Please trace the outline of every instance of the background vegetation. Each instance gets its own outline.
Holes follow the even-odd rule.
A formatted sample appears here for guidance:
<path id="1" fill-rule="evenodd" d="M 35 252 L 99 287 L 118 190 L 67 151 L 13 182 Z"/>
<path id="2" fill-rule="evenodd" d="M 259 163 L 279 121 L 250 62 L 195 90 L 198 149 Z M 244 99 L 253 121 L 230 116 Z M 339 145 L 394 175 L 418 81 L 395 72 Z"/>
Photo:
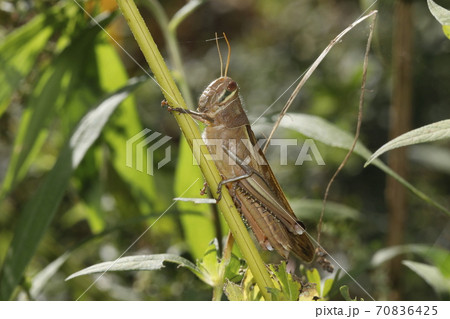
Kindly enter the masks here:
<path id="1" fill-rule="evenodd" d="M 96 277 L 84 276 L 65 281 L 68 276 L 93 264 L 113 260 L 122 255 L 145 255 L 167 253 L 181 256 L 193 262 L 202 258 L 214 237 L 220 252 L 228 228 L 213 206 L 181 203 L 171 206 L 173 197 L 198 197 L 203 181 L 199 171 L 192 169 L 190 153 L 172 116 L 159 107 L 162 97 L 159 87 L 145 75 L 146 63 L 114 1 L 59 1 L 24 1 L 0 2 L 0 116 L 0 179 L 2 183 L 0 198 L 0 287 L 1 299 L 74 300 L 78 298 L 90 300 L 210 300 L 213 293 L 205 278 L 170 263 L 160 271 L 110 272 L 103 276 L 85 293 Z M 355 153 L 332 186 L 322 234 L 322 245 L 377 300 L 393 299 L 416 300 L 450 299 L 449 224 L 449 153 L 447 140 L 407 147 L 396 167 L 394 155 L 389 154 L 389 164 L 402 174 L 408 182 L 431 198 L 431 204 L 401 187 L 392 186 L 383 171 L 373 165 L 364 168 L 365 159 Z M 226 32 L 233 48 L 229 74 L 238 82 L 251 123 L 271 106 L 253 128 L 260 138 L 266 136 L 289 94 L 281 95 L 311 64 L 332 39 L 366 10 L 372 1 L 218 1 L 192 1 L 181 11 L 186 2 L 142 0 L 139 7 L 189 106 L 195 108 L 197 98 L 208 83 L 221 74 L 213 32 Z M 373 8 L 379 9 L 373 46 L 370 56 L 366 97 L 360 141 L 373 152 L 394 137 L 409 130 L 449 118 L 450 43 L 424 1 L 378 1 Z M 334 48 L 302 90 L 290 112 L 313 115 L 344 131 L 354 134 L 360 90 L 363 57 L 368 34 L 368 22 L 357 27 Z M 326 164 L 320 167 L 313 161 L 300 166 L 294 165 L 303 140 L 310 137 L 303 131 L 280 128 L 276 136 L 299 139 L 299 146 L 290 150 L 287 166 L 279 164 L 277 148 L 268 149 L 268 158 L 294 209 L 314 235 L 326 185 L 346 154 L 347 150 L 316 142 Z M 171 161 L 152 176 L 126 166 L 126 141 L 145 128 L 170 136 Z M 341 271 L 340 276 L 326 298 L 342 299 L 338 286 L 349 285 L 352 297 L 371 298 Z M 398 79 L 398 56 L 407 56 L 406 77 Z M 275 254 L 264 252 L 263 257 L 267 263 L 279 263 Z M 411 37 L 411 42 L 396 46 L 399 32 L 405 38 Z M 164 148 L 154 154 L 156 163 L 165 157 Z M 93 15 L 110 37 L 90 19 Z M 314 282 L 314 276 L 303 271 L 309 281 Z M 181 195 L 198 178 L 197 183 Z M 444 1 L 435 1 L 448 8 Z"/>

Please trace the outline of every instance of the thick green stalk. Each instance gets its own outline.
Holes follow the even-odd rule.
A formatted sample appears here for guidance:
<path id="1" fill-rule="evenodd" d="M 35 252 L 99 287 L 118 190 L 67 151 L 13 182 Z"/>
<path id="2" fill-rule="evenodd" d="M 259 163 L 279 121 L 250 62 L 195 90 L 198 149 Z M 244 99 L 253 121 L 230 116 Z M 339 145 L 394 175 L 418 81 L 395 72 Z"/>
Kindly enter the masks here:
<path id="1" fill-rule="evenodd" d="M 130 28 L 159 84 L 164 95 L 170 105 L 178 107 L 186 108 L 185 103 L 162 57 L 135 4 L 132 0 L 117 0 L 120 8 Z M 224 188 L 222 194 L 222 199 L 219 201 L 218 206 L 222 213 L 253 275 L 265 299 L 270 301 L 271 297 L 266 288 L 273 288 L 274 287 L 268 272 L 239 215 L 227 190 Z M 200 166 L 202 172 L 211 189 L 217 189 L 218 185 L 221 180 L 219 173 L 213 161 L 207 159 L 206 155 L 210 158 L 208 151 L 202 140 L 196 124 L 190 116 L 176 113 L 174 115 L 192 150 L 194 139 L 200 146 L 201 152 L 193 152 L 196 159 Z"/>

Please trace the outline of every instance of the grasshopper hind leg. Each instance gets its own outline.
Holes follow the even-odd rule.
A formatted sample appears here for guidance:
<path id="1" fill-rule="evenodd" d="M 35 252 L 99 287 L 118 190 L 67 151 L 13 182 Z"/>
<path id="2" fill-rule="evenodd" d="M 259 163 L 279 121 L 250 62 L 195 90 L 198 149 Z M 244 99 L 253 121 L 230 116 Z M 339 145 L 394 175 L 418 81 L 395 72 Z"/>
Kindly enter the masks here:
<path id="1" fill-rule="evenodd" d="M 228 179 L 224 179 L 222 175 L 222 181 L 218 184 L 217 193 L 218 194 L 217 201 L 221 201 L 220 200 L 222 196 L 222 187 L 227 184 L 231 183 L 235 183 L 235 186 L 233 186 L 234 191 L 234 193 L 237 187 L 237 182 L 240 180 L 245 179 L 251 176 L 252 174 L 251 172 L 250 174 L 246 174 Z"/>

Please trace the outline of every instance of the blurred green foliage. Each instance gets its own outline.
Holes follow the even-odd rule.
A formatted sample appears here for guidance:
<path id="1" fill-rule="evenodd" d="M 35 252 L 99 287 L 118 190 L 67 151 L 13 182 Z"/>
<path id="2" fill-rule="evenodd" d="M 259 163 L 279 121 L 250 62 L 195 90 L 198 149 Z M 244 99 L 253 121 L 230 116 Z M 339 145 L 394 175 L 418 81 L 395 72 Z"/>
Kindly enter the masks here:
<path id="1" fill-rule="evenodd" d="M 211 287 L 187 270 L 168 264 L 161 270 L 106 274 L 86 292 L 95 277 L 85 276 L 65 282 L 66 277 L 93 264 L 116 259 L 125 251 L 130 255 L 170 254 L 184 257 L 194 263 L 203 256 L 213 238 L 227 235 L 226 225 L 212 206 L 186 203 L 172 205 L 172 198 L 177 197 L 201 175 L 189 165 L 190 154 L 172 117 L 159 107 L 163 95 L 151 79 L 128 88 L 127 97 L 104 122 L 96 120 L 101 135 L 89 142 L 89 148 L 76 165 L 72 156 L 84 143 L 70 144 L 84 120 L 133 78 L 145 75 L 146 64 L 113 1 L 79 2 L 109 34 L 104 33 L 74 1 L 19 1 L 2 1 L 0 8 L 0 177 L 2 182 L 0 200 L 0 285 L 3 299 L 74 300 L 81 296 L 87 300 L 211 300 Z M 290 92 L 282 95 L 339 32 L 355 20 L 369 5 L 370 1 L 300 1 L 210 0 L 203 3 L 187 16 L 177 31 L 178 43 L 191 96 L 198 97 L 207 84 L 221 74 L 213 32 L 226 32 L 232 47 L 229 75 L 237 81 L 251 122 L 258 120 L 255 131 L 260 138 L 268 134 L 274 117 L 280 111 Z M 364 159 L 353 155 L 330 190 L 330 210 L 325 213 L 322 244 L 374 298 L 383 300 L 390 296 L 384 263 L 372 263 L 372 255 L 384 248 L 387 222 L 384 192 L 385 174 L 374 166 L 363 169 Z M 290 112 L 317 115 L 352 135 L 356 122 L 364 51 L 368 33 L 368 23 L 356 28 L 333 49 L 300 93 Z M 413 127 L 418 127 L 449 118 L 450 43 L 423 1 L 414 1 L 414 58 Z M 439 258 L 427 258 L 426 254 L 410 254 L 405 262 L 403 298 L 407 300 L 447 299 L 449 295 L 441 285 L 438 290 L 426 276 L 448 279 L 449 217 L 412 194 L 409 198 L 410 215 L 407 225 L 406 244 L 441 247 Z M 290 149 L 287 166 L 279 164 L 277 148 L 268 148 L 268 158 L 287 196 L 301 209 L 297 212 L 313 234 L 319 217 L 317 202 L 321 200 L 327 183 L 347 151 L 317 143 L 326 166 L 308 162 L 301 166 L 293 165 L 305 136 L 284 128 L 277 130 L 277 137 L 297 138 L 299 147 Z M 387 142 L 391 88 L 392 2 L 379 2 L 376 34 L 370 58 L 361 140 L 373 152 Z M 422 153 L 415 145 L 411 147 L 410 183 L 447 208 L 450 202 L 449 170 L 445 163 L 449 144 L 444 139 Z M 170 137 L 171 161 L 150 175 L 126 166 L 126 141 L 146 127 Z M 300 274 L 311 283 L 322 280 L 322 293 L 332 300 L 342 299 L 338 286 L 349 285 L 352 297 L 371 299 L 344 274 L 332 288 L 327 276 L 307 270 Z M 150 6 L 143 0 L 139 4 L 148 25 L 169 65 L 176 65 Z M 186 2 L 178 0 L 160 2 L 168 17 L 173 16 Z M 198 197 L 203 183 L 201 177 L 184 197 Z M 163 148 L 155 152 L 153 160 L 158 163 L 165 155 Z M 273 253 L 263 252 L 267 262 L 279 262 Z M 433 270 L 416 265 L 425 261 Z M 5 265 L 17 266 L 11 274 Z M 181 79 L 180 70 L 174 70 L 175 78 Z M 318 292 L 312 287 L 311 296 Z"/>

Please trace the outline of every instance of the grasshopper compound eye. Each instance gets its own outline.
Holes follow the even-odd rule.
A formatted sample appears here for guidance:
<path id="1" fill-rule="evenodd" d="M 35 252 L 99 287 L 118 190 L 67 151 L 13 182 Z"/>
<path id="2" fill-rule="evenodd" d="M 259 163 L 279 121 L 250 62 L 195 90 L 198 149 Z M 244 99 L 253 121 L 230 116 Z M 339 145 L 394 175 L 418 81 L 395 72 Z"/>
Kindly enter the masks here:
<path id="1" fill-rule="evenodd" d="M 234 95 L 237 89 L 237 84 L 235 81 L 231 81 L 221 95 L 218 100 L 219 103 L 222 104 L 230 100 Z"/>
<path id="2" fill-rule="evenodd" d="M 228 85 L 226 90 L 230 92 L 232 92 L 236 90 L 237 88 L 237 83 L 235 81 L 231 81 Z"/>

